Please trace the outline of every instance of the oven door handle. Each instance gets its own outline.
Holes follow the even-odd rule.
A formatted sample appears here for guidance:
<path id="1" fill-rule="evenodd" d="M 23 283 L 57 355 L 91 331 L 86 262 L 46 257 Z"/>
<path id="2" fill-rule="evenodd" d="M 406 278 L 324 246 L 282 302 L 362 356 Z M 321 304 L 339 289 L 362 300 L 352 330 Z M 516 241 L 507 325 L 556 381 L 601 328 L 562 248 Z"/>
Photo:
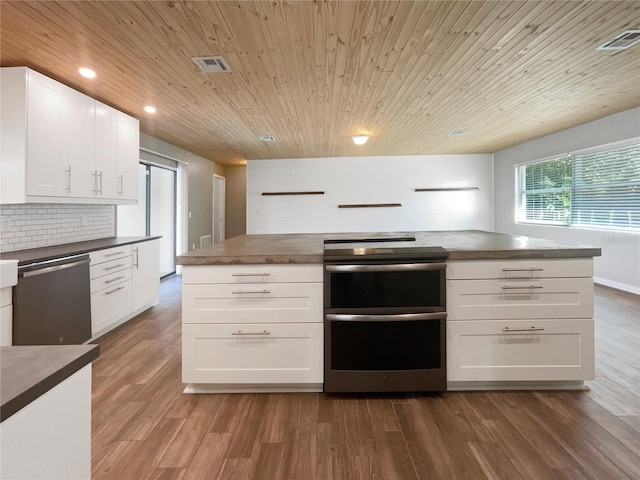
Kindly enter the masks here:
<path id="1" fill-rule="evenodd" d="M 326 320 L 333 321 L 411 321 L 434 320 L 446 319 L 446 312 L 438 312 L 436 313 L 419 313 L 397 314 L 382 314 L 378 315 L 374 314 L 325 314 Z"/>
<path id="2" fill-rule="evenodd" d="M 378 272 L 401 271 L 414 271 L 437 270 L 446 270 L 446 263 L 439 262 L 437 263 L 417 263 L 395 264 L 380 264 L 372 265 L 366 264 L 330 265 L 326 265 L 326 270 L 329 272 L 341 273 L 360 272 Z"/>

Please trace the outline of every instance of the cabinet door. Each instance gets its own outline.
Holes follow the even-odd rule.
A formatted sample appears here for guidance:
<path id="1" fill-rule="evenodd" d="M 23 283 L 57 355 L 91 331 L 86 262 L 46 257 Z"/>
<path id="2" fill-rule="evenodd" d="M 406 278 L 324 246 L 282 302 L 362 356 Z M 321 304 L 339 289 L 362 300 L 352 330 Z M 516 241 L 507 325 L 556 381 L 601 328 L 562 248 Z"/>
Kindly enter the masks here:
<path id="1" fill-rule="evenodd" d="M 26 165 L 26 195 L 47 196 L 68 196 L 70 186 L 70 173 L 66 148 L 68 143 L 65 137 L 67 133 L 66 124 L 70 112 L 65 108 L 65 98 L 67 87 L 34 71 L 29 71 L 28 80 L 27 160 Z"/>
<path id="2" fill-rule="evenodd" d="M 95 100 L 83 94 L 69 89 L 65 97 L 67 116 L 66 128 L 67 132 L 65 137 L 67 144 L 68 163 L 71 170 L 70 175 L 70 197 L 91 198 L 97 196 L 98 190 L 98 179 L 95 167 L 95 153 L 96 149 L 95 138 L 96 131 L 95 114 Z"/>
<path id="3" fill-rule="evenodd" d="M 113 199 L 117 198 L 117 111 L 109 106 L 96 102 L 96 135 L 95 168 L 97 173 L 98 197 L 105 198 Z"/>
<path id="4" fill-rule="evenodd" d="M 117 112 L 117 164 L 118 198 L 132 200 L 137 200 L 138 182 L 139 144 L 139 122 L 135 119 L 121 112 Z"/>
<path id="5" fill-rule="evenodd" d="M 133 265 L 132 269 L 133 295 L 133 312 L 146 308 L 159 302 L 159 240 L 153 240 L 151 241 L 143 242 L 133 245 Z"/>
<path id="6" fill-rule="evenodd" d="M 205 325 L 199 324 L 183 325 L 183 383 L 260 384 L 280 384 L 323 383 L 323 323 L 310 323 L 308 324 L 265 324 Z"/>

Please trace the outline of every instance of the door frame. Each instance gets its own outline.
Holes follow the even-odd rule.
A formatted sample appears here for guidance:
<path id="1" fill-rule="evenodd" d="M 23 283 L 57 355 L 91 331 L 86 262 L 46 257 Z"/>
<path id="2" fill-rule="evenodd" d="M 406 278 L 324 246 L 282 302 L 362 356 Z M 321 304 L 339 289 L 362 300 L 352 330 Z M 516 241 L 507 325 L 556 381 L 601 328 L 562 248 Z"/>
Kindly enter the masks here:
<path id="1" fill-rule="evenodd" d="M 225 209 L 226 205 L 225 201 L 226 191 L 226 178 L 217 174 L 213 174 L 212 197 L 212 228 L 211 232 L 212 244 L 225 239 Z M 216 240 L 215 229 L 216 223 L 220 223 L 220 238 Z M 220 207 L 220 218 L 216 218 L 216 200 L 219 199 Z"/>

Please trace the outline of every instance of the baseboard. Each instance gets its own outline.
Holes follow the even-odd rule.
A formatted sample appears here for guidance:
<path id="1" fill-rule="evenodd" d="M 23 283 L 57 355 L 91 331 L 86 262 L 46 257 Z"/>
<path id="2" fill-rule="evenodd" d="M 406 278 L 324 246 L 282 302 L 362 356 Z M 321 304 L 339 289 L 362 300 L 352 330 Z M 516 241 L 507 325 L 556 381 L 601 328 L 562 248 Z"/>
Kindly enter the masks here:
<path id="1" fill-rule="evenodd" d="M 323 392 L 323 384 L 299 384 L 283 385 L 275 384 L 271 385 L 263 384 L 249 384 L 245 385 L 239 384 L 207 384 L 189 383 L 182 393 L 189 394 L 233 393 L 298 393 Z"/>
<path id="2" fill-rule="evenodd" d="M 491 382 L 469 381 L 460 381 L 458 382 L 448 382 L 447 387 L 447 391 L 484 391 L 509 390 L 513 391 L 522 390 L 580 390 L 585 391 L 590 389 L 581 381 L 499 381 Z"/>
<path id="3" fill-rule="evenodd" d="M 635 286 L 623 283 L 613 281 L 599 277 L 594 277 L 594 283 L 602 285 L 609 287 L 638 295 L 640 295 L 640 287 Z"/>

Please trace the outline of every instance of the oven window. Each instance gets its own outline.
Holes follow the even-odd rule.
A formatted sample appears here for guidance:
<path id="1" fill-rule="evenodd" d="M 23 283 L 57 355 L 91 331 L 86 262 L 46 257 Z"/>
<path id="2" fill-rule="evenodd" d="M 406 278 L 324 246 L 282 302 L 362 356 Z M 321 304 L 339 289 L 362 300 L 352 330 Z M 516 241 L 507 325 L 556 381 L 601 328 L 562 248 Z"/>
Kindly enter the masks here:
<path id="1" fill-rule="evenodd" d="M 388 321 L 383 322 L 367 321 L 331 321 L 331 368 L 335 370 L 396 370 L 439 369 L 441 365 L 441 328 L 445 325 L 443 321 L 428 320 L 428 321 Z"/>
<path id="2" fill-rule="evenodd" d="M 444 274 L 440 271 L 392 271 L 388 272 L 363 272 L 333 273 L 330 277 L 330 308 L 369 308 L 404 307 L 444 306 L 445 302 L 444 283 Z"/>

